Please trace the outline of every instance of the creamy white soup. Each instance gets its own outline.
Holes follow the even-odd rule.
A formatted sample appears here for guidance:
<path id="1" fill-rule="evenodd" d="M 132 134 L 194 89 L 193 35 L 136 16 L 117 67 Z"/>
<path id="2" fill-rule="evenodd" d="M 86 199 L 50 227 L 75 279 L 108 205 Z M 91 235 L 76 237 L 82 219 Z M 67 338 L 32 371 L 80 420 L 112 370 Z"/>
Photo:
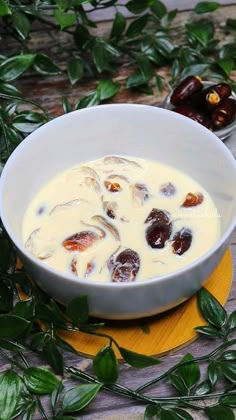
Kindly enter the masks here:
<path id="1" fill-rule="evenodd" d="M 174 271 L 190 263 L 208 251 L 218 240 L 220 233 L 220 219 L 213 201 L 205 189 L 185 173 L 163 164 L 145 159 L 116 156 L 106 156 L 106 157 L 75 166 L 59 174 L 51 180 L 38 192 L 30 204 L 25 214 L 22 233 L 25 246 L 28 251 L 48 265 L 62 271 L 87 280 L 95 280 L 103 282 L 121 282 L 140 281 Z"/>

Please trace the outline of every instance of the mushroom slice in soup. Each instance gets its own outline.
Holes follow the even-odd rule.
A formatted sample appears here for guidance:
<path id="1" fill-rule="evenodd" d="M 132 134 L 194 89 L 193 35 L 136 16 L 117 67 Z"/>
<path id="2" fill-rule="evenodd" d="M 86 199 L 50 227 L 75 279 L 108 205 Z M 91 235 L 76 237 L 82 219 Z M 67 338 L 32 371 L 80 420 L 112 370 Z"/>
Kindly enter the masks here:
<path id="1" fill-rule="evenodd" d="M 118 254 L 116 258 L 111 262 L 109 266 L 111 270 L 111 278 L 112 282 L 131 282 L 135 280 L 139 270 L 140 266 L 140 260 L 139 256 L 137 252 L 133 250 L 128 248 Z"/>
<path id="2" fill-rule="evenodd" d="M 137 205 L 142 206 L 150 197 L 150 195 L 147 187 L 145 184 L 137 183 L 131 187 L 132 189 L 132 193 L 133 199 Z"/>
<path id="3" fill-rule="evenodd" d="M 85 185 L 89 187 L 89 188 L 93 188 L 94 189 L 96 193 L 101 193 L 101 188 L 99 182 L 98 183 L 97 179 L 90 177 L 85 177 Z"/>
<path id="4" fill-rule="evenodd" d="M 57 205 L 51 210 L 49 214 L 50 216 L 57 213 L 58 212 L 62 210 L 68 209 L 70 207 L 74 206 L 78 206 L 82 204 L 83 203 L 88 203 L 88 201 L 84 199 L 76 199 L 74 200 L 73 200 L 63 203 Z"/>
<path id="5" fill-rule="evenodd" d="M 83 166 L 80 168 L 83 174 L 87 177 L 93 178 L 97 180 L 99 182 L 100 182 L 100 178 L 96 171 L 92 168 L 87 166 Z"/>
<path id="6" fill-rule="evenodd" d="M 143 167 L 138 163 L 134 161 L 121 157 L 117 156 L 105 156 L 103 160 L 105 164 L 126 165 L 130 164 L 131 165 L 141 168 Z"/>
<path id="7" fill-rule="evenodd" d="M 110 222 L 107 221 L 103 216 L 99 215 L 94 215 L 93 217 L 92 215 L 92 219 L 97 221 L 103 225 L 113 236 L 117 241 L 120 241 L 120 235 L 117 228 Z"/>
<path id="8" fill-rule="evenodd" d="M 189 192 L 186 196 L 184 201 L 181 206 L 182 207 L 193 207 L 199 205 L 203 202 L 204 198 L 203 194 L 199 192 L 195 193 Z"/>
<path id="9" fill-rule="evenodd" d="M 121 181 L 125 181 L 125 182 L 129 183 L 129 181 L 127 177 L 122 175 L 116 174 L 112 174 L 107 177 L 108 180 L 112 180 L 116 179 Z"/>
<path id="10" fill-rule="evenodd" d="M 45 244 L 45 240 L 39 236 L 43 233 L 42 232 L 41 228 L 36 228 L 30 235 L 25 244 L 25 248 L 33 255 L 38 258 L 43 260 L 49 258 L 54 254 L 55 250 L 55 238 L 50 238 Z"/>

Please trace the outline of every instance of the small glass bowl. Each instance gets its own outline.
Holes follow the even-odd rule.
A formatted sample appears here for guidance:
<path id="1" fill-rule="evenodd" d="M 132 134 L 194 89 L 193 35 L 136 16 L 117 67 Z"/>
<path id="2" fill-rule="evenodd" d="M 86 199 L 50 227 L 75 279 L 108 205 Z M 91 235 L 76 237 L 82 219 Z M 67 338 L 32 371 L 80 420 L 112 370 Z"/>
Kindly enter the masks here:
<path id="1" fill-rule="evenodd" d="M 234 119 L 229 125 L 221 129 L 217 130 L 211 130 L 213 133 L 223 141 L 227 139 L 233 133 L 236 128 L 236 115 Z M 162 108 L 163 108 L 171 110 L 175 107 L 171 104 L 170 99 L 172 94 L 172 90 L 166 97 L 160 106 Z M 203 81 L 203 86 L 204 88 L 216 84 L 216 82 L 213 82 Z M 230 97 L 236 100 L 236 95 L 233 91 Z"/>

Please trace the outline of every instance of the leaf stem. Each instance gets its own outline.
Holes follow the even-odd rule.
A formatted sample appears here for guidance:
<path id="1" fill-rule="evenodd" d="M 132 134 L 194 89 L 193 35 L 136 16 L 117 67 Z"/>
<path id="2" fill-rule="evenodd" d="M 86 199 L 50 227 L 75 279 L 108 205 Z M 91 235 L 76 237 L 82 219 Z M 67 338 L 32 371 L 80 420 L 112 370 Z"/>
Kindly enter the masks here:
<path id="1" fill-rule="evenodd" d="M 236 339 L 235 339 L 225 342 L 219 346 L 214 350 L 206 355 L 197 357 L 192 359 L 192 360 L 182 362 L 176 365 L 175 365 L 159 376 L 148 382 L 136 389 L 136 392 L 139 392 L 155 384 L 165 378 L 171 373 L 181 366 L 187 365 L 194 362 L 204 361 L 211 358 L 224 349 L 233 345 L 236 344 Z"/>
<path id="2" fill-rule="evenodd" d="M 42 106 L 38 103 L 28 99 L 23 98 L 18 96 L 5 94 L 4 93 L 0 93 L 0 98 L 8 100 L 15 100 L 24 103 L 30 104 L 38 108 L 43 112 L 47 119 L 48 120 L 52 119 L 52 118 L 48 111 Z"/>

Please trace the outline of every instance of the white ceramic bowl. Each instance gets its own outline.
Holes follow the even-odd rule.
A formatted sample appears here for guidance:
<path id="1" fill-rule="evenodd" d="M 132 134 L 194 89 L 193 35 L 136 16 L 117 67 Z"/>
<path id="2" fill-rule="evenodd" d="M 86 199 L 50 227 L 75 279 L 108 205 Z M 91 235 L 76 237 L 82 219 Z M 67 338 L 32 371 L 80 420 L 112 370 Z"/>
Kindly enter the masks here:
<path id="1" fill-rule="evenodd" d="M 229 242 L 230 235 L 235 225 L 236 205 L 236 191 L 235 187 L 236 165 L 233 156 L 217 137 L 208 130 L 192 120 L 170 111 L 152 106 L 124 104 L 100 106 L 73 112 L 57 118 L 38 129 L 20 144 L 11 156 L 2 173 L 0 188 L 0 208 L 2 220 L 8 233 L 15 244 L 26 268 L 36 282 L 50 295 L 64 304 L 80 294 L 89 295 L 90 313 L 95 316 L 113 319 L 129 319 L 152 315 L 166 310 L 182 302 L 199 290 L 201 286 L 219 262 Z M 160 161 L 182 170 L 202 184 L 211 195 L 221 217 L 221 235 L 218 243 L 199 259 L 177 271 L 160 277 L 134 283 L 100 283 L 87 280 L 85 282 L 71 275 L 67 275 L 49 267 L 26 251 L 23 245 L 21 236 L 22 222 L 27 207 L 38 190 L 50 179 L 58 173 L 78 163 L 98 158 L 106 155 L 128 155 Z"/>

